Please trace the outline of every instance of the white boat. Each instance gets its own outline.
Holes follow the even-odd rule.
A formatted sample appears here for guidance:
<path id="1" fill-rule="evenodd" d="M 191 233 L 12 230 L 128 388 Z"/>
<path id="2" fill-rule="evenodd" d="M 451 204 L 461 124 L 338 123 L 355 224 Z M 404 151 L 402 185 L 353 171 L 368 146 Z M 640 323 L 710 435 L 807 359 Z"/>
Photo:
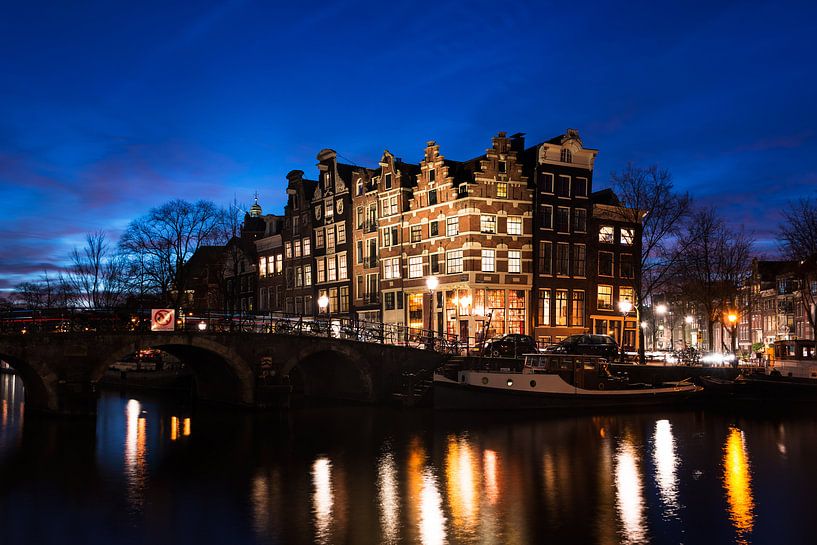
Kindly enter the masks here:
<path id="1" fill-rule="evenodd" d="M 624 377 L 612 375 L 606 360 L 597 356 L 550 354 L 526 354 L 521 372 L 506 368 L 492 369 L 491 360 L 467 360 L 461 368 L 443 369 L 434 374 L 434 407 L 442 409 L 551 409 L 624 407 L 667 404 L 685 400 L 703 389 L 689 381 L 669 382 L 658 385 L 638 384 L 631 383 Z"/>

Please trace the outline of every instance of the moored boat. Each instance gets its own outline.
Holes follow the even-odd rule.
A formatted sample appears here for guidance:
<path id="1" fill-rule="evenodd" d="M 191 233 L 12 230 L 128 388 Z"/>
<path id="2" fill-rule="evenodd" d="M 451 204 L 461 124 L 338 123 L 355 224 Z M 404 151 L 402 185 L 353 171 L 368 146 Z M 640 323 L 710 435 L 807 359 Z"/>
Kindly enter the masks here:
<path id="1" fill-rule="evenodd" d="M 667 404 L 685 400 L 703 389 L 689 381 L 668 382 L 656 385 L 630 382 L 624 377 L 612 374 L 606 359 L 596 356 L 552 354 L 527 354 L 520 372 L 510 367 L 495 369 L 483 362 L 456 369 L 442 370 L 434 374 L 434 407 L 440 409 L 559 409 L 628 407 Z"/>

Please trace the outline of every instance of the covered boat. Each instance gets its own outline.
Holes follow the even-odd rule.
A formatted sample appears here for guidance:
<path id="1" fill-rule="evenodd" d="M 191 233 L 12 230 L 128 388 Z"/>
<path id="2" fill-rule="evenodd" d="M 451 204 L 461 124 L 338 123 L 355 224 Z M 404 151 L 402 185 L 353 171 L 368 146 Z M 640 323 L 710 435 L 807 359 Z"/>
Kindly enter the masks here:
<path id="1" fill-rule="evenodd" d="M 596 356 L 552 354 L 526 354 L 521 369 L 497 366 L 490 360 L 468 360 L 458 367 L 443 368 L 434 374 L 434 407 L 441 409 L 555 409 L 645 406 L 673 403 L 684 400 L 702 390 L 689 380 L 654 385 L 629 382 L 626 377 L 612 374 L 606 359 Z"/>

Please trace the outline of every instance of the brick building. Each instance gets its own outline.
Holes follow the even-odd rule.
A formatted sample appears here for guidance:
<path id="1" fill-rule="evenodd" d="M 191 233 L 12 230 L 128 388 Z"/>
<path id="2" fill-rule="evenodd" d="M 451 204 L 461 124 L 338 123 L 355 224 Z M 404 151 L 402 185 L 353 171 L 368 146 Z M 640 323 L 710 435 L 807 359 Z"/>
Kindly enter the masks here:
<path id="1" fill-rule="evenodd" d="M 315 276 L 313 255 L 314 249 L 313 241 L 314 217 L 311 213 L 311 203 L 317 187 L 317 182 L 305 179 L 303 171 L 293 170 L 287 174 L 287 202 L 284 213 L 284 223 L 282 231 L 284 280 L 283 311 L 289 314 L 311 315 L 316 313 L 314 293 Z"/>

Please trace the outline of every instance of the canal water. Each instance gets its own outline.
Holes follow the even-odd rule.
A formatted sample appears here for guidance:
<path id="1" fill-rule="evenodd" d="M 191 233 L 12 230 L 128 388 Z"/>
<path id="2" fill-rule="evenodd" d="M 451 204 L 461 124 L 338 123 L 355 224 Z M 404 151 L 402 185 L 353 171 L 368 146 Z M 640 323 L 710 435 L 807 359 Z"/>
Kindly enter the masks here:
<path id="1" fill-rule="evenodd" d="M 804 410 L 691 409 L 572 416 L 460 413 L 361 407 L 315 407 L 263 415 L 218 411 L 138 392 L 103 392 L 96 421 L 42 419 L 25 413 L 22 384 L 14 376 L 0 375 L 2 389 L 0 419 L 0 544 L 164 544 L 534 544 L 538 543 L 627 544 L 809 544 L 817 542 L 814 511 L 817 500 L 817 420 Z"/>

